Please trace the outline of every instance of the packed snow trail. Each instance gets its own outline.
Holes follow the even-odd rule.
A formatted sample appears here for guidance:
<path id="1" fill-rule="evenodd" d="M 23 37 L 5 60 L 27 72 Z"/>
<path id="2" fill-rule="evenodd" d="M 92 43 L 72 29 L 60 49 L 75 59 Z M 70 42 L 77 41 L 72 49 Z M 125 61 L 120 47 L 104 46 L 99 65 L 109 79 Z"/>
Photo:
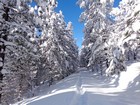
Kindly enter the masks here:
<path id="1" fill-rule="evenodd" d="M 21 103 L 18 103 L 18 105 L 140 105 L 140 63 L 135 63 L 129 66 L 127 71 L 120 74 L 120 76 L 115 76 L 111 78 L 104 77 L 97 74 L 94 74 L 90 71 L 85 70 L 87 69 L 81 69 L 79 72 L 72 75 L 63 80 L 56 84 L 51 86 L 50 88 L 51 90 L 47 93 L 43 93 L 46 95 L 42 95 L 29 99 L 26 100 Z"/>

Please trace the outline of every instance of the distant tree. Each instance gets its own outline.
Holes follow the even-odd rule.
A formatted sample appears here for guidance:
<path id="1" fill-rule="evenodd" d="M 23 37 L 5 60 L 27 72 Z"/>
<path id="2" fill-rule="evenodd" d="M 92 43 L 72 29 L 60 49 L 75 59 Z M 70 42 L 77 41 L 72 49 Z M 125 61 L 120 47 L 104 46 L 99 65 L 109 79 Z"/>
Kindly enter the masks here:
<path id="1" fill-rule="evenodd" d="M 109 55 L 109 50 L 108 43 L 109 33 L 109 29 L 112 23 L 112 21 L 111 17 L 110 12 L 112 8 L 113 2 L 109 0 L 108 1 L 104 1 L 100 0 L 92 1 L 79 0 L 78 3 L 82 9 L 83 8 L 84 8 L 84 12 L 82 13 L 80 17 L 80 21 L 84 21 L 85 23 L 84 33 L 85 33 L 83 44 L 80 55 L 80 61 L 82 66 L 90 68 L 93 70 L 97 70 L 98 71 L 102 73 L 100 74 L 103 74 L 103 70 L 106 71 L 104 70 L 108 67 Z"/>
<path id="2" fill-rule="evenodd" d="M 72 73 L 76 71 L 78 66 L 79 66 L 78 52 L 78 48 L 74 39 L 73 38 L 73 31 L 72 33 L 73 29 L 72 22 L 68 22 L 66 29 L 66 35 L 63 37 L 66 39 L 64 39 L 66 42 L 66 48 L 65 46 L 66 50 L 65 48 L 66 52 L 70 55 L 67 56 L 66 54 L 66 59 L 69 63 L 67 64 L 69 65 L 65 64 L 66 65 L 68 66 L 69 73 L 70 72 Z"/>

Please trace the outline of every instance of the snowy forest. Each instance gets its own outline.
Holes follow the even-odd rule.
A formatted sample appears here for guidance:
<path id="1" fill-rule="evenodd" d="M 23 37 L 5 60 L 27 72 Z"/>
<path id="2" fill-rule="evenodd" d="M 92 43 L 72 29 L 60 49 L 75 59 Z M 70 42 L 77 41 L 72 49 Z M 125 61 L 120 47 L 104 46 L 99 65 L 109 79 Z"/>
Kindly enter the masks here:
<path id="1" fill-rule="evenodd" d="M 9 105 L 22 100 L 26 98 L 30 98 L 35 96 L 34 92 L 36 88 L 46 83 L 50 86 L 58 82 L 74 73 L 76 73 L 79 68 L 86 68 L 94 73 L 104 76 L 109 77 L 113 75 L 118 75 L 122 72 L 127 70 L 127 62 L 140 62 L 140 0 L 122 0 L 119 5 L 119 8 L 114 8 L 113 6 L 114 0 L 80 0 L 74 1 L 83 11 L 79 17 L 79 21 L 84 24 L 84 37 L 81 50 L 79 50 L 75 40 L 73 36 L 73 27 L 72 22 L 66 23 L 62 11 L 56 12 L 55 9 L 59 3 L 55 0 L 0 0 L 0 105 Z M 36 4 L 35 8 L 30 5 L 33 2 L 37 3 Z"/>

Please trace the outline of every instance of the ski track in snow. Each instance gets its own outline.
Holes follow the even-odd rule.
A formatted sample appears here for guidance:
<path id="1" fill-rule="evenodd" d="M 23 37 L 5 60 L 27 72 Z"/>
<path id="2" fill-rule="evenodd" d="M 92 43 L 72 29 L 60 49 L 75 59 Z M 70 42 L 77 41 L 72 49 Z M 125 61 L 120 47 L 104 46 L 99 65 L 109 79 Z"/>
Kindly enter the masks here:
<path id="1" fill-rule="evenodd" d="M 39 95 L 33 98 L 29 99 L 27 99 L 15 105 L 140 105 L 140 63 L 135 63 L 133 64 L 128 66 L 128 70 L 126 72 L 122 72 L 119 77 L 115 76 L 111 79 L 104 76 L 101 76 L 97 74 L 93 74 L 92 72 L 88 71 L 85 70 L 87 69 L 82 69 L 77 73 L 73 74 L 56 84 L 51 86 L 47 93 L 44 93 L 44 95 Z"/>
<path id="2" fill-rule="evenodd" d="M 78 79 L 76 85 L 76 91 L 74 96 L 72 100 L 69 105 L 87 105 L 84 103 L 84 99 L 86 98 L 82 97 L 86 95 L 84 95 L 85 93 L 85 92 L 82 86 L 82 84 L 81 73 L 79 73 Z"/>

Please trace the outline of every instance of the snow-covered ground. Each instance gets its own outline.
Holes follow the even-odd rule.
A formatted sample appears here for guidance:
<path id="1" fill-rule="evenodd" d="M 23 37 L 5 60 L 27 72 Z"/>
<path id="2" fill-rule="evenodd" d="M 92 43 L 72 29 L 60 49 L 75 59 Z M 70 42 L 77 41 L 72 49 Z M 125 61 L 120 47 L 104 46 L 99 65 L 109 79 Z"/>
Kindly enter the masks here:
<path id="1" fill-rule="evenodd" d="M 49 90 L 44 88 L 44 95 L 39 95 L 33 98 L 29 99 L 27 99 L 21 102 L 16 104 L 17 105 L 140 105 L 140 63 L 134 63 L 130 65 L 129 65 L 126 72 L 122 72 L 119 76 L 114 76 L 109 78 L 107 77 L 99 76 L 101 75 L 91 73 L 90 71 L 86 71 L 86 68 L 82 69 L 78 72 L 68 77 L 56 84 L 51 86 Z"/>

